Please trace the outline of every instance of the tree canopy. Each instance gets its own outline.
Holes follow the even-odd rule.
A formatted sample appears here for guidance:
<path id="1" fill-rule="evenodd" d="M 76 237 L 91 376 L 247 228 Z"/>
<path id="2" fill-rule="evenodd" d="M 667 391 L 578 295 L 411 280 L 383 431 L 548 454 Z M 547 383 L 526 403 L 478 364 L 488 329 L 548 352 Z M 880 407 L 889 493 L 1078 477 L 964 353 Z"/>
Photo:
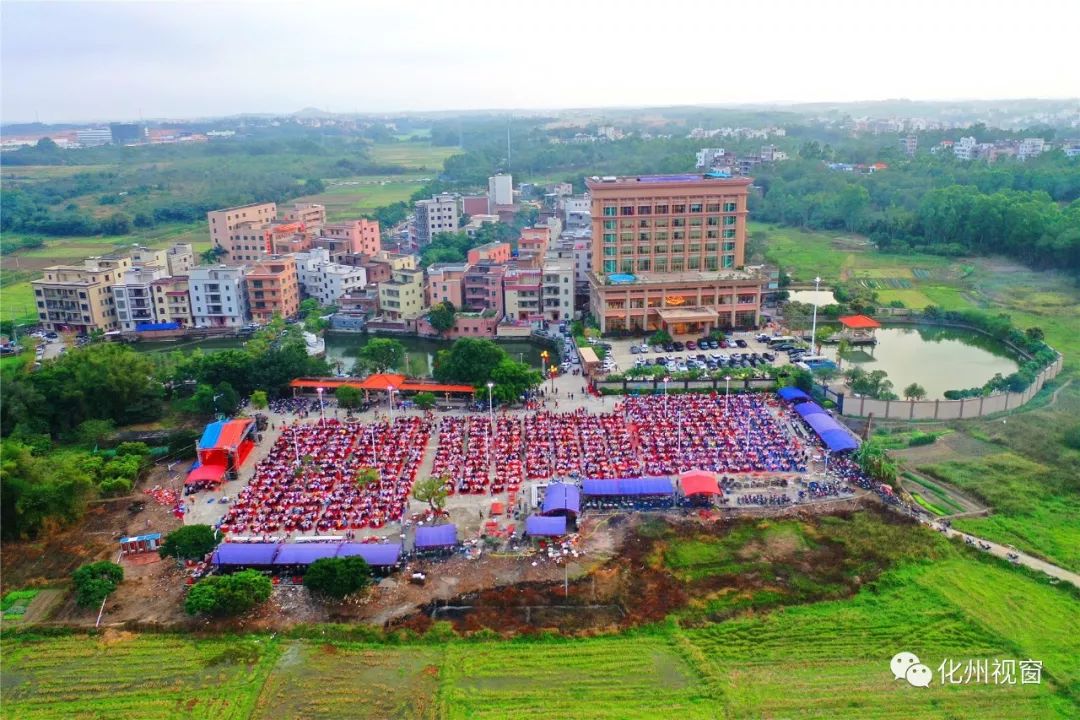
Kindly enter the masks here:
<path id="1" fill-rule="evenodd" d="M 272 591 L 272 584 L 269 578 L 255 570 L 245 570 L 229 575 L 221 576 L 215 575 L 204 578 L 191 587 L 185 600 L 185 609 L 188 614 L 195 615 L 202 614 L 223 616 L 243 613 L 268 599 Z"/>
<path id="2" fill-rule="evenodd" d="M 448 301 L 443 301 L 431 307 L 428 315 L 428 319 L 434 329 L 436 329 L 440 334 L 444 334 L 453 328 L 455 321 L 455 309 L 453 304 Z"/>
<path id="3" fill-rule="evenodd" d="M 385 372 L 402 367 L 406 356 L 405 346 L 398 340 L 387 338 L 373 338 L 357 351 L 358 364 L 375 372 Z"/>
<path id="4" fill-rule="evenodd" d="M 443 382 L 456 382 L 480 385 L 487 382 L 496 366 L 509 357 L 505 351 L 491 340 L 479 338 L 458 338 L 449 349 L 440 351 L 436 354 L 434 373 L 436 378 Z"/>
<path id="5" fill-rule="evenodd" d="M 371 583 L 371 571 L 366 561 L 359 555 L 339 558 L 321 558 L 312 563 L 304 574 L 304 583 L 311 591 L 337 598 L 342 598 L 366 587 Z"/>
<path id="6" fill-rule="evenodd" d="M 123 568 L 115 563 L 107 561 L 100 561 L 79 567 L 72 575 L 76 602 L 81 607 L 96 607 L 110 594 L 118 587 L 124 576 Z"/>
<path id="7" fill-rule="evenodd" d="M 201 559 L 216 547 L 220 539 L 220 534 L 210 526 L 203 524 L 184 525 L 168 534 L 159 548 L 160 557 L 173 557 L 179 559 Z"/>

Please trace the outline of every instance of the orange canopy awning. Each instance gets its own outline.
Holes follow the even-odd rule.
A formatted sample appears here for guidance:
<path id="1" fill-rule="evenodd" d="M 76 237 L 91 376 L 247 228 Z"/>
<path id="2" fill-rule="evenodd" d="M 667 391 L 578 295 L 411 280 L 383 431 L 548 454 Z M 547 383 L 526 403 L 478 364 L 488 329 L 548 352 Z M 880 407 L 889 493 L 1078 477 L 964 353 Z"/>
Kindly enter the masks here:
<path id="1" fill-rule="evenodd" d="M 684 495 L 706 494 L 711 495 L 717 495 L 721 494 L 716 475 L 710 472 L 696 470 L 683 473 L 680 477 L 680 482 Z"/>
<path id="2" fill-rule="evenodd" d="M 865 315 L 854 315 L 839 317 L 839 322 L 845 327 L 852 329 L 873 329 L 881 327 L 880 323 Z"/>

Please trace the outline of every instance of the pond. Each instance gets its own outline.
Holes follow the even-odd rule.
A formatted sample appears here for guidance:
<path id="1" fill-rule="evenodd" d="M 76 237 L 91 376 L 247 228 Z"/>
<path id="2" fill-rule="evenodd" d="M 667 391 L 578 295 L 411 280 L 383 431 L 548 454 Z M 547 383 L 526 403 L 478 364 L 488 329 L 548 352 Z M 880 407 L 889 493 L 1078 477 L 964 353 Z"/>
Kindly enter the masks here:
<path id="1" fill-rule="evenodd" d="M 812 305 L 816 302 L 819 307 L 829 305 L 835 305 L 837 302 L 831 290 L 798 290 L 790 292 L 789 299 L 792 301 Z"/>
<path id="2" fill-rule="evenodd" d="M 914 382 L 920 384 L 927 392 L 926 399 L 944 399 L 944 391 L 981 386 L 997 373 L 1007 376 L 1019 368 L 1015 358 L 1003 345 L 992 339 L 970 330 L 932 327 L 888 327 L 877 330 L 878 345 L 861 347 L 845 354 L 842 369 L 855 365 L 867 371 L 884 370 L 893 385 L 893 392 L 902 397 L 903 388 Z M 837 345 L 825 345 L 822 353 L 835 360 L 837 352 Z"/>
<path id="3" fill-rule="evenodd" d="M 451 341 L 404 336 L 387 336 L 399 341 L 406 347 L 409 374 L 417 376 L 430 375 L 435 353 L 450 346 Z M 232 337 L 172 342 L 159 342 L 147 341 L 136 343 L 131 347 L 141 352 L 162 352 L 181 351 L 188 352 L 200 349 L 207 352 L 242 348 L 245 342 L 244 338 Z M 355 352 L 372 339 L 381 337 L 376 335 L 336 333 L 326 335 L 326 358 L 332 364 L 340 361 L 345 372 L 351 369 L 356 357 Z M 540 352 L 544 349 L 532 342 L 522 341 L 498 341 L 499 345 L 514 359 L 522 360 L 537 368 L 541 366 Z"/>

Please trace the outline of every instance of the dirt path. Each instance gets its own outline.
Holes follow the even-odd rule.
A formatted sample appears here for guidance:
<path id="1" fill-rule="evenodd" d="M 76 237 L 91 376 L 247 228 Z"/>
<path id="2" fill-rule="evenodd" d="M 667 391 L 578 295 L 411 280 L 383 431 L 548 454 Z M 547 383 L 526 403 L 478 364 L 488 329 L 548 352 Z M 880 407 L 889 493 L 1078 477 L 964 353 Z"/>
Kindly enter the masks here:
<path id="1" fill-rule="evenodd" d="M 1006 546 L 948 528 L 944 528 L 934 521 L 922 521 L 934 529 L 943 532 L 949 537 L 972 538 L 975 542 L 990 546 L 986 551 L 993 555 L 1044 573 L 1054 578 L 1068 582 L 1080 588 L 1080 575 L 1065 569 Z M 1016 559 L 1008 558 L 1009 554 L 1015 555 Z"/>

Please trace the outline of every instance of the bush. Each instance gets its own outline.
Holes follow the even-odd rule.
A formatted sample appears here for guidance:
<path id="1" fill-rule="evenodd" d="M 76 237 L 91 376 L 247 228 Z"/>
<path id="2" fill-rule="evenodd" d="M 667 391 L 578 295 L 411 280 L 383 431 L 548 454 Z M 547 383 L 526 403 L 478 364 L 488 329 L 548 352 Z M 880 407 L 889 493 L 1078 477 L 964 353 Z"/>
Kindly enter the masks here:
<path id="1" fill-rule="evenodd" d="M 202 614 L 222 616 L 239 614 L 252 608 L 268 599 L 272 591 L 272 584 L 269 578 L 254 570 L 247 570 L 226 576 L 210 576 L 193 585 L 185 600 L 185 611 L 192 615 Z"/>
<path id="2" fill-rule="evenodd" d="M 931 433 L 927 433 L 917 432 L 910 437 L 907 443 L 909 447 L 923 446 L 935 443 L 938 435 Z"/>
<path id="3" fill-rule="evenodd" d="M 76 603 L 81 607 L 94 607 L 102 603 L 107 596 L 112 593 L 123 579 L 124 572 L 122 567 L 109 561 L 101 561 L 82 566 L 73 573 Z"/>
<path id="4" fill-rule="evenodd" d="M 179 559 L 200 559 L 212 550 L 218 544 L 220 536 L 211 526 L 203 524 L 195 524 L 182 527 L 168 534 L 159 549 L 160 557 L 173 557 Z"/>
<path id="5" fill-rule="evenodd" d="M 322 558 L 311 564 L 304 576 L 304 583 L 311 591 L 325 594 L 332 597 L 341 598 L 358 591 L 371 583 L 371 570 L 365 560 L 357 555 L 343 558 Z"/>
<path id="6" fill-rule="evenodd" d="M 1066 430 L 1063 441 L 1066 446 L 1080 451 L 1080 424 L 1077 424 Z"/>
<path id="7" fill-rule="evenodd" d="M 414 397 L 414 401 L 417 407 L 425 410 L 433 408 L 436 403 L 436 398 L 434 394 L 429 392 L 420 392 Z"/>

